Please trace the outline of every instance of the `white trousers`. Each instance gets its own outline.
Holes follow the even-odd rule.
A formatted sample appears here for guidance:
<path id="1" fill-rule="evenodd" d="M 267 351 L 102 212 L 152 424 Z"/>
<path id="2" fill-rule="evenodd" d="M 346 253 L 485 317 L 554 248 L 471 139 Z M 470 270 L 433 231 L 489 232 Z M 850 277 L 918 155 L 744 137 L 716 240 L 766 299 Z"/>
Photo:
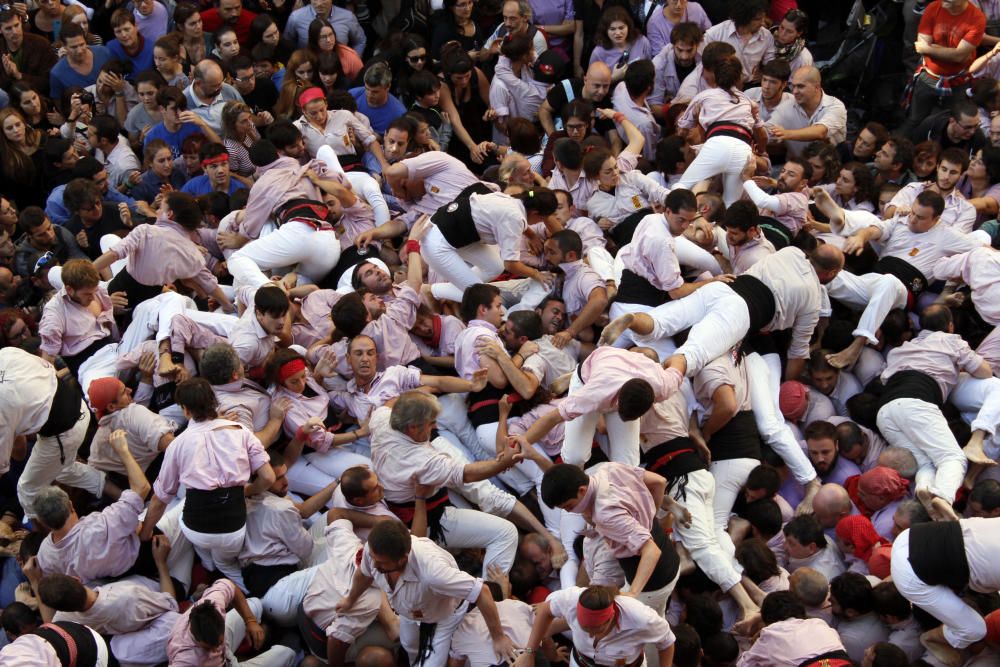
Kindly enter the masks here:
<path id="1" fill-rule="evenodd" d="M 335 480 L 339 480 L 344 471 L 349 468 L 361 465 L 371 467 L 371 458 L 338 447 L 334 447 L 324 453 L 314 452 L 303 455 L 289 468 L 287 473 L 290 489 L 295 493 L 307 496 L 317 493 Z"/>
<path id="2" fill-rule="evenodd" d="M 674 531 L 695 562 L 725 593 L 741 581 L 741 568 L 733 557 L 735 548 L 724 526 L 716 521 L 714 507 L 716 480 L 708 470 L 698 470 L 688 474 L 683 496 L 678 488 L 673 495 L 674 499 L 690 512 L 692 519 L 690 527 L 685 527 L 679 522 L 674 522 Z"/>
<path id="3" fill-rule="evenodd" d="M 81 415 L 72 428 L 55 436 L 38 436 L 22 473 L 17 483 L 17 491 L 18 501 L 29 519 L 37 518 L 34 512 L 33 502 L 39 490 L 56 482 L 83 489 L 97 497 L 102 497 L 105 483 L 105 473 L 93 467 L 77 461 L 77 453 L 85 438 L 90 419 L 90 411 L 81 399 Z"/>
<path id="4" fill-rule="evenodd" d="M 226 613 L 225 628 L 226 656 L 230 664 L 237 664 L 241 667 L 292 667 L 296 660 L 296 654 L 294 650 L 282 645 L 275 645 L 267 651 L 255 657 L 245 661 L 237 662 L 233 653 L 243 641 L 246 635 L 246 625 L 235 608 Z M 255 616 L 258 620 L 263 612 L 262 602 L 256 598 L 248 598 L 247 602 Z"/>
<path id="5" fill-rule="evenodd" d="M 916 575 L 909 561 L 909 530 L 898 535 L 892 546 L 891 569 L 891 577 L 898 591 L 913 604 L 934 616 L 944 623 L 944 637 L 949 644 L 958 649 L 963 649 L 986 637 L 986 624 L 981 614 L 965 603 L 956 593 L 946 586 L 932 586 L 927 584 Z"/>
<path id="6" fill-rule="evenodd" d="M 641 346 L 648 347 L 656 352 L 660 362 L 665 362 L 677 349 L 672 337 L 668 336 L 654 340 L 638 337 L 630 330 L 626 330 L 613 344 L 617 348 L 628 348 L 634 346 Z M 610 307 L 609 316 L 612 320 L 628 313 L 649 313 L 654 307 L 641 304 L 619 302 L 615 301 Z"/>
<path id="7" fill-rule="evenodd" d="M 890 445 L 905 448 L 913 454 L 917 462 L 916 489 L 927 489 L 950 503 L 954 501 L 956 492 L 963 481 L 967 467 L 967 460 L 949 428 L 941 410 L 931 403 L 911 398 L 901 398 L 889 402 L 878 411 L 877 426 Z"/>
<path id="8" fill-rule="evenodd" d="M 907 291 L 902 282 L 893 275 L 871 273 L 859 276 L 847 271 L 840 271 L 834 280 L 826 285 L 829 296 L 857 310 L 863 311 L 857 328 L 852 332 L 855 337 L 865 336 L 872 345 L 879 343 L 876 334 L 891 309 L 905 308 L 907 301 Z"/>
<path id="9" fill-rule="evenodd" d="M 419 621 L 409 619 L 403 616 L 399 616 L 399 640 L 409 659 L 409 664 L 414 667 L 447 667 L 449 658 L 452 637 L 465 616 L 467 608 L 467 603 L 463 601 L 451 615 L 437 624 L 430 653 L 423 662 L 419 662 Z M 488 635 L 482 641 L 490 641 Z"/>
<path id="10" fill-rule="evenodd" d="M 318 566 L 297 571 L 282 578 L 273 585 L 261 599 L 264 611 L 274 622 L 283 627 L 296 627 L 298 608 L 304 598 L 315 575 Z"/>
<path id="11" fill-rule="evenodd" d="M 985 337 L 976 350 L 984 359 L 990 363 L 996 377 L 1000 372 L 1000 326 L 997 326 L 992 332 Z"/>
<path id="12" fill-rule="evenodd" d="M 611 461 L 638 466 L 640 457 L 639 441 L 640 437 L 639 419 L 624 422 L 615 410 L 604 413 L 609 442 L 609 457 Z M 561 453 L 563 462 L 583 467 L 590 458 L 592 446 L 600 415 L 595 412 L 576 417 L 565 424 L 564 439 Z M 569 394 L 583 386 L 578 374 L 575 370 L 569 384 Z"/>
<path id="13" fill-rule="evenodd" d="M 709 470 L 715 481 L 715 493 L 713 505 L 713 510 L 716 524 L 724 529 L 728 526 L 729 518 L 733 507 L 751 471 L 760 465 L 760 461 L 748 458 L 739 458 L 712 462 Z"/>
<path id="14" fill-rule="evenodd" d="M 180 521 L 181 531 L 191 544 L 207 570 L 218 570 L 245 591 L 238 558 L 243 546 L 246 532 L 245 525 L 236 531 L 228 533 L 204 533 L 192 530 L 185 525 L 182 517 Z"/>
<path id="15" fill-rule="evenodd" d="M 503 272 L 504 266 L 497 246 L 479 242 L 457 249 L 448 242 L 436 225 L 431 225 L 422 242 L 422 257 L 431 269 L 463 292 L 470 285 L 489 282 Z"/>
<path id="16" fill-rule="evenodd" d="M 694 160 L 688 167 L 674 187 L 689 189 L 701 181 L 712 178 L 721 174 L 723 178 L 723 198 L 727 207 L 741 198 L 743 191 L 741 173 L 752 153 L 752 148 L 748 143 L 734 137 L 716 136 L 707 140 Z"/>
<path id="17" fill-rule="evenodd" d="M 229 271 L 233 275 L 235 288 L 246 285 L 256 287 L 268 281 L 263 271 L 287 267 L 295 267 L 301 282 L 314 283 L 322 279 L 336 266 L 340 256 L 340 243 L 334 231 L 317 231 L 305 223 L 297 222 L 288 222 L 270 234 L 252 241 L 232 254 L 228 262 Z"/>
<path id="18" fill-rule="evenodd" d="M 648 336 L 634 336 L 637 342 L 644 344 L 675 334 L 687 328 L 691 329 L 686 343 L 677 349 L 677 353 L 684 355 L 687 363 L 687 377 L 694 377 L 708 363 L 727 352 L 747 335 L 750 324 L 750 315 L 745 301 L 724 283 L 714 282 L 701 287 L 689 295 L 654 308 L 647 313 L 654 321 L 654 331 Z"/>
<path id="19" fill-rule="evenodd" d="M 787 423 L 781 415 L 777 397 L 780 384 L 780 377 L 776 377 L 762 356 L 755 352 L 745 356 L 744 361 L 749 379 L 749 387 L 752 409 L 760 436 L 785 462 L 797 482 L 804 485 L 816 478 L 816 472 Z"/>
<path id="20" fill-rule="evenodd" d="M 389 208 L 377 182 L 372 176 L 363 172 L 350 172 L 345 174 L 355 194 L 371 206 L 374 216 L 374 223 L 376 227 L 388 222 L 391 216 Z"/>
<path id="21" fill-rule="evenodd" d="M 505 572 L 509 572 L 516 554 L 518 542 L 518 533 L 516 527 L 508 520 L 479 511 L 447 507 L 444 511 L 440 523 L 443 533 L 442 545 L 449 549 L 485 548 L 482 577 L 487 577 L 489 565 L 495 564 Z"/>
<path id="22" fill-rule="evenodd" d="M 510 515 L 517 501 L 514 496 L 487 480 L 473 482 L 467 482 L 457 489 L 451 489 L 450 497 L 460 496 L 467 499 L 479 507 L 482 512 L 500 517 L 505 517 Z M 458 460 L 470 463 L 477 460 L 469 451 L 458 445 L 445 435 L 441 435 L 431 441 L 431 445 L 437 450 L 447 454 Z"/>

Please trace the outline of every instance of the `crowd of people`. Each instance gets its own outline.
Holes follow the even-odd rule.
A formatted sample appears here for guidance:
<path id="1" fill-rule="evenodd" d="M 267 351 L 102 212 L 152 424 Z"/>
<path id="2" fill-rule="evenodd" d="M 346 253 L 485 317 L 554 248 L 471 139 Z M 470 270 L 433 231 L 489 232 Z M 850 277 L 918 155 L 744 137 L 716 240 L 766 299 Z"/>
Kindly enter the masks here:
<path id="1" fill-rule="evenodd" d="M 0 3 L 0 625 L 0 666 L 249 666 L 598 667 L 1000 666 L 1000 57 L 1000 3 L 990 0 L 823 3 L 804 0 L 380 0 L 199 0 L 35 0 Z M 908 74 L 898 113 L 881 114 L 825 91 L 817 37 L 881 19 L 897 16 Z"/>

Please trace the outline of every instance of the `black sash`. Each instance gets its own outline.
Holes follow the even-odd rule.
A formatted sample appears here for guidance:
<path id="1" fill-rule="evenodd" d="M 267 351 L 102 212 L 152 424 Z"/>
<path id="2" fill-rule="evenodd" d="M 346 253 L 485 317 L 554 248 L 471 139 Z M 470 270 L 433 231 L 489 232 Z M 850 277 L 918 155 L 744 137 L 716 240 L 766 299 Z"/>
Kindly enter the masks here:
<path id="1" fill-rule="evenodd" d="M 881 396 L 880 409 L 891 401 L 902 398 L 911 398 L 931 403 L 939 408 L 943 407 L 943 397 L 938 383 L 930 376 L 915 370 L 905 370 L 893 374 L 885 384 Z"/>
<path id="2" fill-rule="evenodd" d="M 81 395 L 79 387 L 74 377 L 67 375 L 57 378 L 57 386 L 52 401 L 48 418 L 37 434 L 46 437 L 53 437 L 71 430 L 81 418 Z"/>
<path id="3" fill-rule="evenodd" d="M 246 515 L 246 507 L 243 484 L 231 487 L 203 490 L 188 488 L 183 513 L 184 524 L 193 531 L 210 534 L 223 534 L 235 532 L 245 525 Z"/>
<path id="4" fill-rule="evenodd" d="M 97 664 L 98 651 L 95 637 L 88 627 L 72 622 L 61 621 L 53 623 L 48 623 L 39 627 L 32 633 L 44 639 L 55 651 L 62 667 L 92 667 Z"/>
<path id="5" fill-rule="evenodd" d="M 929 283 L 926 277 L 921 271 L 905 260 L 896 257 L 886 256 L 878 260 L 872 268 L 872 272 L 880 274 L 888 274 L 897 277 L 914 296 L 919 295 Z"/>
<path id="6" fill-rule="evenodd" d="M 725 136 L 739 139 L 752 147 L 753 145 L 753 136 L 752 132 L 743 126 L 738 124 L 726 121 L 719 121 L 709 125 L 706 129 L 706 140 L 716 136 Z"/>
<path id="7" fill-rule="evenodd" d="M 774 318 L 776 311 L 776 304 L 773 292 L 762 281 L 748 274 L 744 274 L 737 277 L 729 286 L 735 292 L 746 302 L 749 311 L 750 319 L 749 333 L 756 333 L 768 326 Z"/>
<path id="8" fill-rule="evenodd" d="M 572 651 L 573 657 L 579 667 L 606 667 L 590 658 L 581 654 L 574 645 Z M 644 655 L 640 653 L 639 657 L 634 661 L 623 666 L 624 667 L 639 667 L 642 663 L 644 659 Z M 619 667 L 618 663 L 615 663 L 615 667 Z"/>
<path id="9" fill-rule="evenodd" d="M 849 656 L 845 650 L 835 650 L 805 660 L 797 667 L 852 667 L 855 663 L 851 661 Z"/>
<path id="10" fill-rule="evenodd" d="M 960 521 L 940 521 L 915 524 L 910 529 L 908 559 L 915 574 L 925 583 L 932 586 L 944 585 L 956 590 L 964 589 L 969 583 L 970 573 Z"/>
<path id="11" fill-rule="evenodd" d="M 299 221 L 314 226 L 318 226 L 324 223 L 329 224 L 329 208 L 322 202 L 304 198 L 298 198 L 287 201 L 276 209 L 274 215 L 275 225 L 279 228 L 290 221 Z"/>
<path id="12" fill-rule="evenodd" d="M 264 565 L 252 563 L 241 569 L 245 585 L 251 596 L 261 598 L 281 579 L 299 570 L 297 563 L 289 564 Z"/>
<path id="13" fill-rule="evenodd" d="M 670 480 L 694 471 L 708 469 L 698 454 L 691 439 L 682 436 L 657 445 L 641 455 L 641 461 L 650 472 L 656 473 Z"/>
<path id="14" fill-rule="evenodd" d="M 745 458 L 760 460 L 761 456 L 761 443 L 753 412 L 749 410 L 739 412 L 724 426 L 712 436 L 708 444 L 712 456 L 712 460 L 717 461 Z"/>
<path id="15" fill-rule="evenodd" d="M 482 182 L 477 182 L 467 187 L 456 197 L 454 201 L 438 209 L 431 218 L 431 222 L 435 224 L 449 244 L 458 249 L 474 244 L 481 240 L 472 218 L 470 197 L 474 194 L 486 195 L 494 192 Z"/>
<path id="16" fill-rule="evenodd" d="M 761 221 L 758 226 L 764 237 L 774 245 L 776 251 L 789 246 L 791 242 L 792 235 L 789 229 L 782 223 L 773 217 L 762 216 Z"/>
<path id="17" fill-rule="evenodd" d="M 645 207 L 630 214 L 619 223 L 612 228 L 608 234 L 618 247 L 621 248 L 632 241 L 636 229 L 643 219 L 654 212 L 652 208 Z"/>
<path id="18" fill-rule="evenodd" d="M 481 392 L 469 392 L 467 396 L 467 403 L 469 407 L 469 420 L 473 427 L 499 422 L 499 401 L 507 391 L 497 388 L 488 383 Z"/>
<path id="19" fill-rule="evenodd" d="M 157 413 L 166 408 L 175 404 L 174 394 L 175 395 L 177 383 L 175 381 L 171 381 L 154 388 L 152 396 L 150 399 L 150 410 Z"/>
<path id="20" fill-rule="evenodd" d="M 668 291 L 656 288 L 646 279 L 627 269 L 623 269 L 616 297 L 617 302 L 643 305 L 655 307 L 670 301 L 671 297 Z"/>
<path id="21" fill-rule="evenodd" d="M 428 534 L 431 539 L 438 541 L 442 540 L 444 530 L 440 524 L 441 519 L 446 508 L 452 506 L 446 487 L 441 487 L 435 494 L 425 500 L 428 526 Z M 395 503 L 386 501 L 388 507 L 395 515 L 409 527 L 412 523 L 415 512 L 415 502 Z"/>
<path id="22" fill-rule="evenodd" d="M 643 591 L 653 591 L 658 590 L 670 584 L 678 573 L 680 561 L 673 543 L 665 534 L 658 520 L 654 519 L 650 530 L 652 538 L 661 551 L 660 557 Z M 625 573 L 626 581 L 630 582 L 634 580 L 641 556 L 637 555 L 619 559 L 619 563 Z"/>
<path id="23" fill-rule="evenodd" d="M 116 292 L 122 291 L 126 293 L 128 301 L 128 310 L 130 311 L 143 301 L 154 298 L 161 294 L 163 289 L 163 285 L 146 285 L 138 281 L 127 271 L 127 267 L 123 267 L 115 276 L 108 285 L 107 290 L 109 294 Z"/>

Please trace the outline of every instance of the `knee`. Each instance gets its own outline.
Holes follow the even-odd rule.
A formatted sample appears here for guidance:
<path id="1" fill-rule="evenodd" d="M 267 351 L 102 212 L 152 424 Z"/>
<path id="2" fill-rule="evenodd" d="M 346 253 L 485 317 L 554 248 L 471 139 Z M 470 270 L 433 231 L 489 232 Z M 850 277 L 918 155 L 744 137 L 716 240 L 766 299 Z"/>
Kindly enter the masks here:
<path id="1" fill-rule="evenodd" d="M 355 663 L 357 667 L 395 667 L 396 662 L 394 654 L 389 650 L 380 646 L 368 646 L 361 650 L 356 657 Z"/>

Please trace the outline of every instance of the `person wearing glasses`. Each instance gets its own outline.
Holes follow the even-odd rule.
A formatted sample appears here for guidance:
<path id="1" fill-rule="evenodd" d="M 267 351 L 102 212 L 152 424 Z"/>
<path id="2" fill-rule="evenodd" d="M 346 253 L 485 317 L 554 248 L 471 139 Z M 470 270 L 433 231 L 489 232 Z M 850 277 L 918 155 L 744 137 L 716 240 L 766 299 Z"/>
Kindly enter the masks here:
<path id="1" fill-rule="evenodd" d="M 971 156 L 987 144 L 987 139 L 980 126 L 979 108 L 970 100 L 955 100 L 950 110 L 937 113 L 925 118 L 908 137 L 916 143 L 931 140 L 939 142 L 943 149 L 954 147 L 960 148 Z"/>
<path id="2" fill-rule="evenodd" d="M 196 115 L 202 118 L 211 129 L 217 134 L 222 134 L 222 113 L 225 103 L 232 100 L 244 101 L 238 91 L 228 84 L 224 83 L 224 75 L 222 67 L 215 60 L 206 59 L 195 65 L 192 83 L 184 91 L 188 104 L 188 108 Z"/>

